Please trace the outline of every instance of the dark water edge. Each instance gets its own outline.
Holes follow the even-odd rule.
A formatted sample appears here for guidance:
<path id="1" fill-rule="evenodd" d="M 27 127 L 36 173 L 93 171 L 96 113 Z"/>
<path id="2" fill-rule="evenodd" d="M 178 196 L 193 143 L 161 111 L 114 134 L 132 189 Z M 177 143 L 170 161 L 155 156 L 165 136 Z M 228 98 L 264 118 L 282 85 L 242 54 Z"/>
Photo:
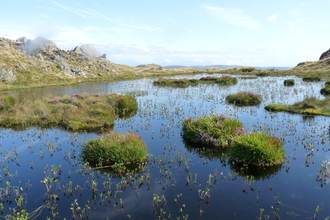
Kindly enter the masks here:
<path id="1" fill-rule="evenodd" d="M 74 86 L 13 92 L 12 94 L 22 103 L 29 102 L 45 94 L 106 93 L 117 93 L 124 94 L 128 92 L 147 91 L 145 95 L 136 97 L 139 104 L 139 110 L 133 118 L 116 120 L 114 131 L 123 132 L 130 130 L 138 133 L 147 144 L 150 156 L 144 172 L 134 175 L 121 176 L 110 173 L 105 169 L 97 170 L 83 164 L 79 154 L 83 142 L 98 135 L 96 134 L 74 134 L 56 128 L 52 129 L 33 128 L 22 131 L 1 129 L 1 152 L 3 156 L 1 167 L 1 197 L 5 210 L 4 216 L 9 213 L 9 207 L 16 207 L 15 198 L 15 190 L 23 189 L 21 193 L 25 199 L 24 207 L 30 212 L 42 206 L 42 211 L 37 219 L 44 219 L 55 214 L 54 219 L 72 219 L 76 215 L 77 219 L 107 219 L 185 219 L 188 214 L 188 219 L 256 219 L 260 217 L 260 209 L 264 209 L 262 220 L 267 214 L 272 219 L 312 219 L 317 205 L 324 210 L 317 213 L 317 220 L 330 216 L 330 205 L 328 179 L 319 182 L 317 176 L 321 166 L 321 161 L 330 160 L 329 149 L 329 118 L 321 116 L 306 119 L 302 115 L 283 113 L 270 113 L 264 110 L 264 106 L 271 103 L 293 104 L 307 97 L 324 98 L 319 92 L 324 83 L 306 83 L 295 77 L 295 87 L 283 87 L 283 81 L 290 77 L 262 77 L 264 78 L 238 80 L 238 84 L 224 87 L 208 84 L 185 88 L 166 88 L 152 86 L 153 79 L 143 79 L 130 81 L 98 84 L 83 84 Z M 196 150 L 186 146 L 181 137 L 181 124 L 183 119 L 211 114 L 223 114 L 241 120 L 247 131 L 263 131 L 281 138 L 284 142 L 286 153 L 286 162 L 279 167 L 264 170 L 232 164 L 226 158 Z M 263 99 L 261 105 L 253 107 L 236 107 L 225 103 L 225 97 L 230 94 L 244 91 L 253 92 L 261 95 Z M 49 193 L 42 181 L 48 177 L 54 177 L 54 173 L 50 171 L 54 167 L 61 171 L 57 182 L 53 184 Z M 6 196 L 7 181 L 10 181 L 10 195 Z M 59 200 L 50 200 L 53 194 L 58 195 Z M 200 74 L 192 77 L 197 78 L 205 75 Z M 92 188 L 97 182 L 96 191 Z M 70 191 L 70 180 L 73 186 Z M 87 214 L 81 213 L 84 208 Z M 51 207 L 57 207 L 52 212 Z M 209 190 L 209 194 L 204 193 Z"/>

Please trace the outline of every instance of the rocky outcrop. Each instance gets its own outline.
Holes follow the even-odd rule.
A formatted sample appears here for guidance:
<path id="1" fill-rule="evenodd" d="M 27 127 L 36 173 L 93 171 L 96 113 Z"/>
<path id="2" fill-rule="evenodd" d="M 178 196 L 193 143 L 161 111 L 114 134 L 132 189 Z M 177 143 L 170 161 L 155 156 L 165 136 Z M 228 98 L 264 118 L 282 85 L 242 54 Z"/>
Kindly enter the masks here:
<path id="1" fill-rule="evenodd" d="M 0 80 L 3 81 L 12 82 L 16 81 L 16 76 L 14 74 L 12 69 L 10 68 L 7 70 L 6 70 L 2 68 L 0 70 Z"/>
<path id="2" fill-rule="evenodd" d="M 104 58 L 107 56 L 104 54 L 101 56 L 97 50 L 96 50 L 94 46 L 86 44 L 87 45 L 83 45 L 80 47 L 78 46 L 73 49 L 73 51 L 74 53 L 82 55 L 93 58 Z"/>
<path id="3" fill-rule="evenodd" d="M 322 53 L 319 59 L 320 60 L 322 60 L 328 57 L 330 57 L 330 49 Z"/>
<path id="4" fill-rule="evenodd" d="M 55 43 L 45 38 L 41 37 L 37 37 L 37 38 L 33 40 L 25 38 L 26 37 L 21 37 L 16 40 L 20 49 L 27 54 L 32 55 L 39 54 L 45 52 L 51 53 L 52 52 L 55 50 L 59 50 L 59 49 Z M 38 55 L 39 57 L 41 56 L 39 55 Z"/>

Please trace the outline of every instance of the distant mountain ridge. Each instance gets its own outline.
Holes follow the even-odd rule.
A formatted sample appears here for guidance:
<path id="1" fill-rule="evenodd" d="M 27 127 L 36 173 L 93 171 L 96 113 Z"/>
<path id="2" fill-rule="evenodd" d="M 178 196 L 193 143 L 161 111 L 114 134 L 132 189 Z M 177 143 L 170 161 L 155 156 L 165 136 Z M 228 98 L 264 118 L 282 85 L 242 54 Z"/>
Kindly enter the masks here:
<path id="1" fill-rule="evenodd" d="M 201 66 L 203 65 L 190 66 L 172 65 L 168 66 L 164 66 L 164 67 L 169 69 L 174 68 L 192 68 L 200 70 L 205 70 L 211 68 L 225 69 L 234 68 L 240 68 L 244 66 L 232 65 L 207 65 Z M 254 67 L 255 69 L 264 70 L 270 69 L 287 70 L 293 68 L 291 67 Z"/>

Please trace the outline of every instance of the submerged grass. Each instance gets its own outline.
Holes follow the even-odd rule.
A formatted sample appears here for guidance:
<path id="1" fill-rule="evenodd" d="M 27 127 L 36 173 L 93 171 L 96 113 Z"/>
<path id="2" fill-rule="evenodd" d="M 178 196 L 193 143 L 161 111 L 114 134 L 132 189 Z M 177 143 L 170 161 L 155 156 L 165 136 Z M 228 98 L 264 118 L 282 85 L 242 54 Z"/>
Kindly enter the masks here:
<path id="1" fill-rule="evenodd" d="M 5 127 L 10 127 L 19 126 L 25 128 L 32 126 L 50 127 L 51 126 L 60 126 L 73 131 L 94 131 L 106 129 L 110 129 L 113 127 L 115 119 L 118 117 L 124 117 L 128 114 L 134 113 L 138 107 L 136 100 L 131 96 L 125 96 L 113 94 L 105 95 L 74 94 L 61 97 L 45 97 L 32 103 L 11 105 L 1 111 L 0 120 L 0 126 Z"/>

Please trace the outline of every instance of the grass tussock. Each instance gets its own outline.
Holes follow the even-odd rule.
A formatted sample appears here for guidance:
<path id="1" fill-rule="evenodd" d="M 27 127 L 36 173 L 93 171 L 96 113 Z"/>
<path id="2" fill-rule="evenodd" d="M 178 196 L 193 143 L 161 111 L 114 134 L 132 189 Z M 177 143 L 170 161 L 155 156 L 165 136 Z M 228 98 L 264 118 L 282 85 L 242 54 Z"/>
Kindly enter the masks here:
<path id="1" fill-rule="evenodd" d="M 295 83 L 294 79 L 287 79 L 285 80 L 284 81 L 284 86 L 291 86 L 295 85 Z"/>
<path id="2" fill-rule="evenodd" d="M 27 128 L 30 126 L 38 126 L 45 127 L 58 126 L 63 127 L 68 130 L 77 131 L 100 131 L 110 129 L 113 127 L 115 119 L 118 117 L 124 117 L 127 115 L 134 114 L 138 107 L 136 100 L 131 96 L 125 96 L 113 94 L 107 95 L 74 94 L 61 97 L 46 97 L 29 104 L 22 105 L 16 104 L 2 110 L 0 114 L 0 126 L 5 127 L 22 126 L 20 127 Z"/>
<path id="3" fill-rule="evenodd" d="M 237 137 L 234 142 L 230 149 L 229 156 L 232 160 L 249 164 L 260 165 L 271 165 L 280 164 L 284 162 L 285 153 L 283 149 L 282 150 L 283 145 L 281 141 L 276 137 L 270 136 L 266 134 L 261 132 L 251 133 L 242 135 Z"/>
<path id="4" fill-rule="evenodd" d="M 214 147 L 225 147 L 229 145 L 236 136 L 244 133 L 244 129 L 241 122 L 239 120 L 235 119 L 228 118 L 224 115 L 213 115 L 209 116 L 200 117 L 195 119 L 188 119 L 183 121 L 183 138 L 189 143 L 205 146 Z"/>
<path id="5" fill-rule="evenodd" d="M 325 98 L 327 99 L 322 100 L 318 100 L 315 98 L 307 98 L 303 101 L 302 102 L 298 102 L 292 105 L 275 104 L 271 104 L 264 107 L 268 111 L 278 112 L 281 111 L 295 113 L 306 115 L 319 115 L 330 116 L 330 97 Z"/>
<path id="6" fill-rule="evenodd" d="M 83 160 L 88 162 L 97 166 L 110 166 L 114 167 L 118 170 L 125 170 L 125 166 L 132 166 L 137 165 L 143 163 L 147 160 L 147 148 L 144 142 L 141 137 L 136 134 L 130 132 L 124 133 L 115 133 L 113 132 L 104 136 L 95 138 L 88 141 L 83 145 L 83 149 L 81 154 Z"/>
<path id="7" fill-rule="evenodd" d="M 260 95 L 250 92 L 240 92 L 240 93 L 228 95 L 226 98 L 226 102 L 230 104 L 233 104 L 237 106 L 249 106 L 258 105 L 261 103 L 262 99 Z"/>

